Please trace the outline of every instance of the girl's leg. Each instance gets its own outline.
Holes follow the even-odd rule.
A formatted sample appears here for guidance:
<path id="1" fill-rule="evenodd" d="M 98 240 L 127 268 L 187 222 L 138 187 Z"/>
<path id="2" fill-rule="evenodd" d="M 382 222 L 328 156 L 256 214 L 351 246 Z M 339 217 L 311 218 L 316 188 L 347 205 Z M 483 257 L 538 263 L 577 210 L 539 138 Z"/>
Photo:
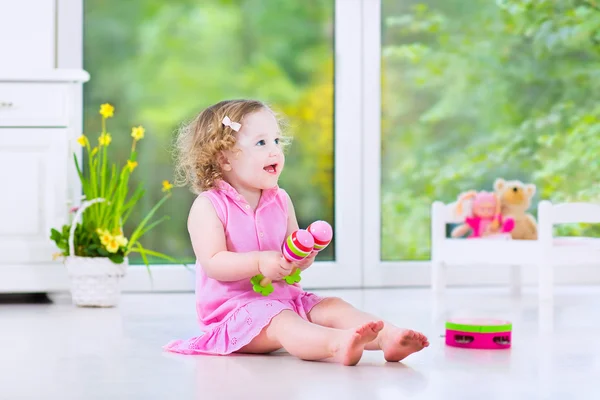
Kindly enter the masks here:
<path id="1" fill-rule="evenodd" d="M 330 359 L 346 365 L 354 365 L 358 363 L 367 344 L 375 339 L 383 326 L 383 322 L 374 320 L 370 321 L 364 321 L 349 329 L 335 329 L 314 324 L 303 319 L 295 313 L 289 310 L 285 310 L 272 319 L 271 323 L 249 344 L 240 350 L 240 352 L 253 353 L 269 353 L 282 347 L 291 354 L 305 360 L 325 360 Z"/>
<path id="2" fill-rule="evenodd" d="M 411 354 L 429 346 L 428 339 L 421 333 L 410 330 L 399 328 L 387 321 L 384 321 L 384 326 L 377 338 L 365 346 L 365 350 L 383 350 L 386 361 L 399 361 Z M 338 298 L 332 297 L 325 299 L 313 307 L 308 316 L 311 321 L 317 324 L 333 328 L 344 329 L 364 323 L 367 321 L 379 320 L 381 319 L 357 309 L 348 303 Z"/>

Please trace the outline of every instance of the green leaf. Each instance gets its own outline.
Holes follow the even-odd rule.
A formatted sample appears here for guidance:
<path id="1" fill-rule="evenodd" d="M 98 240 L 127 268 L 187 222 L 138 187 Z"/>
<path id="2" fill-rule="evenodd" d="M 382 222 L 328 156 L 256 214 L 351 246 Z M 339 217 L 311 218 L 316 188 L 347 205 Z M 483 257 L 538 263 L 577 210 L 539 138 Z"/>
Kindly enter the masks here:
<path id="1" fill-rule="evenodd" d="M 171 195 L 166 195 L 157 202 L 153 208 L 152 208 L 134 231 L 131 236 L 130 240 L 130 244 L 133 246 L 136 242 L 140 236 L 140 234 L 144 227 L 152 217 L 158 209 Z"/>
<path id="2" fill-rule="evenodd" d="M 62 238 L 63 237 L 61 233 L 55 229 L 53 227 L 51 230 L 51 240 L 55 241 L 58 245 L 58 243 Z"/>
<path id="3" fill-rule="evenodd" d="M 148 273 L 151 281 L 152 286 L 153 284 L 153 278 L 147 256 L 147 252 L 140 243 L 137 243 L 137 250 L 140 254 L 146 267 Z"/>
<path id="4" fill-rule="evenodd" d="M 91 156 L 91 151 L 88 144 L 87 146 L 88 150 L 88 158 L 89 180 L 90 183 L 89 188 L 89 194 L 87 198 L 89 200 L 94 199 L 98 197 L 97 176 L 95 156 Z M 85 211 L 85 212 L 92 217 L 95 225 L 99 225 L 99 215 L 97 212 L 97 207 L 92 206 Z"/>
<path id="5" fill-rule="evenodd" d="M 122 210 L 124 212 L 122 220 L 122 223 L 125 224 L 134 208 L 135 204 L 145 195 L 145 191 L 140 183 L 132 196 L 128 202 L 124 206 Z"/>
<path id="6" fill-rule="evenodd" d="M 124 256 L 123 255 L 118 253 L 114 253 L 109 256 L 109 259 L 116 264 L 122 264 L 124 260 Z"/>
<path id="7" fill-rule="evenodd" d="M 146 266 L 149 267 L 149 263 L 146 252 L 142 245 L 138 242 L 137 245 L 138 250 L 143 261 Z M 148 271 L 150 272 L 149 268 Z"/>
<path id="8" fill-rule="evenodd" d="M 138 240 L 143 237 L 146 233 L 150 231 L 155 227 L 161 223 L 165 221 L 170 220 L 170 216 L 163 216 L 163 217 L 156 221 L 146 227 L 138 234 L 137 239 Z"/>
<path id="9" fill-rule="evenodd" d="M 148 255 L 154 256 L 160 258 L 170 261 L 177 264 L 183 264 L 183 263 L 176 259 L 170 256 L 154 251 L 146 249 L 142 249 L 142 251 Z M 132 252 L 140 252 L 139 248 L 134 248 L 128 251 Z M 137 246 L 141 247 L 140 243 L 136 243 L 136 247 Z"/>
<path id="10" fill-rule="evenodd" d="M 122 207 L 128 191 L 129 175 L 129 168 L 126 166 L 124 166 L 121 171 L 120 179 L 116 191 L 116 195 L 114 201 L 114 207 L 111 216 L 113 220 L 112 222 L 112 226 L 116 227 L 120 226 L 121 222 Z"/>
<path id="11" fill-rule="evenodd" d="M 78 159 L 76 154 L 73 154 L 74 161 L 75 165 L 80 181 L 82 185 L 82 189 L 87 198 L 90 194 L 89 183 L 87 179 L 84 176 L 79 165 Z"/>
<path id="12" fill-rule="evenodd" d="M 109 202 L 104 209 L 104 211 L 101 216 L 101 220 L 104 221 L 108 219 L 113 219 L 110 217 L 115 204 L 114 199 L 115 192 L 119 181 L 119 176 L 116 171 L 116 165 L 113 164 L 111 170 L 111 175 L 105 197 Z"/>
<path id="13" fill-rule="evenodd" d="M 102 153 L 102 160 L 100 169 L 101 181 L 100 196 L 103 197 L 106 195 L 106 178 L 107 160 L 108 146 L 103 146 Z"/>

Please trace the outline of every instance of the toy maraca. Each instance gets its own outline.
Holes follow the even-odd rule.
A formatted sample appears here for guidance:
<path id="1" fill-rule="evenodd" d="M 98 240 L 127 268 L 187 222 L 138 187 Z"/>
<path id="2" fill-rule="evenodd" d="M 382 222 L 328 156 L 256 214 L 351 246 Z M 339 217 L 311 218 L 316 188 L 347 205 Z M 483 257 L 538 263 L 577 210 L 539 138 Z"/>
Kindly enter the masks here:
<path id="1" fill-rule="evenodd" d="M 314 247 L 315 243 L 313 235 L 307 230 L 299 229 L 288 236 L 287 240 L 284 242 L 282 250 L 283 256 L 290 262 L 300 261 L 307 257 L 310 254 Z"/>
<path id="2" fill-rule="evenodd" d="M 312 251 L 315 245 L 313 235 L 306 230 L 300 229 L 290 234 L 282 246 L 282 253 L 286 260 L 290 262 L 300 261 L 307 257 Z M 274 290 L 270 279 L 259 274 L 253 277 L 251 281 L 254 291 L 260 293 L 265 296 L 268 296 Z"/>
<path id="3" fill-rule="evenodd" d="M 314 222 L 308 226 L 307 231 L 313 236 L 314 240 L 314 250 L 320 251 L 326 248 L 330 243 L 332 239 L 333 235 L 332 228 L 330 224 L 325 221 L 320 220 Z"/>
<path id="4" fill-rule="evenodd" d="M 333 235 L 332 228 L 330 224 L 325 221 L 320 220 L 312 223 L 308 226 L 307 231 L 313 236 L 314 242 L 313 250 L 319 252 L 326 248 L 330 243 L 332 239 Z M 283 279 L 289 284 L 293 284 L 301 281 L 300 272 L 301 272 L 300 268 L 296 268 L 293 273 Z"/>

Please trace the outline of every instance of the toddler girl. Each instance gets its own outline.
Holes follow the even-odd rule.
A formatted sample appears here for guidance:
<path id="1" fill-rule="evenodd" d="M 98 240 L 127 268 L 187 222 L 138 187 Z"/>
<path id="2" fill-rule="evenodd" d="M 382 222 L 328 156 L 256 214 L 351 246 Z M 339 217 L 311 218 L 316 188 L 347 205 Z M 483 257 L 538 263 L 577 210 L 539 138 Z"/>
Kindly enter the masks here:
<path id="1" fill-rule="evenodd" d="M 291 354 L 305 360 L 332 360 L 347 365 L 357 365 L 364 350 L 382 350 L 386 361 L 397 361 L 430 345 L 423 334 L 399 328 L 355 308 L 341 299 L 333 297 L 323 298 L 303 290 L 299 284 L 290 285 L 281 280 L 297 267 L 304 270 L 312 265 L 316 251 L 301 262 L 290 263 L 281 255 L 282 244 L 289 234 L 299 228 L 291 199 L 284 190 L 278 187 L 278 180 L 285 163 L 283 150 L 284 142 L 275 113 L 262 102 L 249 100 L 222 101 L 204 110 L 180 132 L 177 141 L 179 184 L 190 184 L 197 196 L 189 212 L 188 229 L 197 260 L 196 311 L 202 335 L 188 340 L 175 340 L 164 346 L 169 351 L 186 354 L 270 353 L 282 348 Z M 267 298 L 254 291 L 250 279 L 259 274 L 272 279 L 274 290 Z"/>

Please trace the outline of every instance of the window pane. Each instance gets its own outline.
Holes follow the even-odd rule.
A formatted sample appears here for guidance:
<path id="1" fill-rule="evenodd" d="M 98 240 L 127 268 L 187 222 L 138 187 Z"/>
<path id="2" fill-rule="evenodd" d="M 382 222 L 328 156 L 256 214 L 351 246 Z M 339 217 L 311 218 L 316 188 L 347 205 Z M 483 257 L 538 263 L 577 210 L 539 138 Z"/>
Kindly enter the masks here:
<path id="1" fill-rule="evenodd" d="M 600 200 L 600 136 L 597 69 L 600 56 L 597 50 L 600 38 L 595 27 L 600 15 L 592 3 L 569 0 L 554 2 L 463 0 L 402 1 L 382 0 L 382 72 L 383 76 L 382 117 L 382 259 L 387 260 L 409 260 L 428 259 L 430 255 L 430 206 L 433 200 L 453 201 L 462 190 L 492 190 L 495 178 L 516 179 L 537 185 L 537 192 L 529 210 L 535 217 L 538 199 L 543 198 L 555 201 Z M 577 233 L 591 233 L 594 228 L 579 227 Z M 559 234 L 573 234 L 572 227 L 565 227 Z"/>
<path id="2" fill-rule="evenodd" d="M 180 123 L 191 118 L 204 107 L 227 98 L 257 98 L 268 103 L 277 111 L 286 115 L 294 142 L 288 153 L 280 184 L 294 200 L 300 227 L 305 229 L 313 220 L 324 219 L 333 224 L 333 24 L 334 0 L 315 0 L 304 2 L 282 2 L 277 0 L 199 1 L 140 0 L 133 2 L 117 0 L 87 0 L 85 4 L 84 68 L 90 73 L 91 79 L 84 88 L 85 104 L 84 126 L 86 134 L 100 131 L 99 105 L 108 101 L 116 107 L 115 117 L 109 120 L 109 130 L 113 138 L 110 150 L 123 162 L 129 153 L 131 126 L 144 125 L 147 137 L 139 143 L 138 166 L 132 177 L 132 185 L 143 181 L 148 194 L 131 218 L 130 227 L 135 226 L 161 196 L 161 182 L 165 179 L 172 180 L 173 170 L 170 148 L 174 134 Z M 187 232 L 186 221 L 194 194 L 180 187 L 160 215 L 167 211 L 172 218 L 143 237 L 142 244 L 148 248 L 192 261 L 194 257 Z M 320 260 L 333 259 L 333 243 L 324 252 Z M 131 261 L 138 264 L 142 261 L 134 256 Z"/>

